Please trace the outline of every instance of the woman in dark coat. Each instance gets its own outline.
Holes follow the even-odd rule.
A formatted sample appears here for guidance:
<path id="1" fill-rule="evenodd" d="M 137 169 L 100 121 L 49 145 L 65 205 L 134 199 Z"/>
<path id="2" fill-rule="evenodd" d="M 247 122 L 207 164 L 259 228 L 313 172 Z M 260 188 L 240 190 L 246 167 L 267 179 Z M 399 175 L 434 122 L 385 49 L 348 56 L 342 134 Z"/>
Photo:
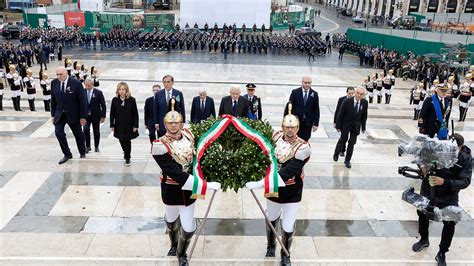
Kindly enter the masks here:
<path id="1" fill-rule="evenodd" d="M 110 125 L 111 129 L 114 133 L 114 137 L 118 138 L 124 153 L 125 165 L 130 167 L 131 140 L 138 137 L 139 118 L 137 106 L 135 98 L 132 97 L 130 93 L 128 84 L 124 82 L 120 82 L 117 86 L 116 95 L 112 100 L 110 112 Z"/>

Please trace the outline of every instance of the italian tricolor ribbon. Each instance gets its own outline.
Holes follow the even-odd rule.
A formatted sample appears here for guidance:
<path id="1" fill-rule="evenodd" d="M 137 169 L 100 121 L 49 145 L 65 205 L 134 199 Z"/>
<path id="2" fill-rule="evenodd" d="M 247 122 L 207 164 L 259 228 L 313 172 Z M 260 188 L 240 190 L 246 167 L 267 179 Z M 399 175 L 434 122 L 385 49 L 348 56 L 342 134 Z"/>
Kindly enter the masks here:
<path id="1" fill-rule="evenodd" d="M 193 174 L 194 178 L 192 194 L 192 198 L 204 198 L 206 192 L 205 185 L 203 185 L 205 179 L 201 167 L 201 160 L 206 150 L 226 129 L 231 123 L 242 134 L 256 143 L 269 158 L 271 162 L 267 167 L 264 179 L 264 197 L 278 197 L 278 186 L 284 186 L 284 183 L 278 174 L 278 164 L 274 152 L 274 148 L 269 140 L 268 140 L 260 133 L 241 120 L 231 115 L 223 115 L 221 120 L 217 122 L 204 134 L 200 138 L 197 145 L 197 152 L 193 159 Z"/>

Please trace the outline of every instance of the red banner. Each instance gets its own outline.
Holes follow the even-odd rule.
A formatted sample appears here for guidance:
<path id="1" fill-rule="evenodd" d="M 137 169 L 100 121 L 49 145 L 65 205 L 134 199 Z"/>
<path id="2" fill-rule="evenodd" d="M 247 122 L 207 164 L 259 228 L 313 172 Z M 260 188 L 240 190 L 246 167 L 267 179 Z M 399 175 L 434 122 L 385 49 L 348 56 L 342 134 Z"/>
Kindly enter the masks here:
<path id="1" fill-rule="evenodd" d="M 64 13 L 65 21 L 65 25 L 68 26 L 76 26 L 84 27 L 85 25 L 85 20 L 84 13 L 80 12 L 66 12 Z"/>

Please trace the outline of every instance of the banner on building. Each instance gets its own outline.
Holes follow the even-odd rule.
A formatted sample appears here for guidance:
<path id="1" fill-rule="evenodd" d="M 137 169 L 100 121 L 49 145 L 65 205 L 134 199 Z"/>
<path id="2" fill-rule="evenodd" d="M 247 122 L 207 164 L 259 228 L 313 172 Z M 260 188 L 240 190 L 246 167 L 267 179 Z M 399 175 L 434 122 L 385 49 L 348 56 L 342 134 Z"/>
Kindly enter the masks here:
<path id="1" fill-rule="evenodd" d="M 103 31 L 108 31 L 114 26 L 120 26 L 125 29 L 139 29 L 152 30 L 156 28 L 168 31 L 172 31 L 174 28 L 175 18 L 174 14 L 105 14 L 95 13 L 95 27 L 99 28 Z"/>
<path id="2" fill-rule="evenodd" d="M 56 14 L 52 15 L 48 15 L 48 25 L 54 28 L 64 28 L 65 26 L 65 20 L 63 15 L 61 14 L 59 15 Z"/>
<path id="3" fill-rule="evenodd" d="M 68 26 L 75 26 L 84 27 L 85 25 L 85 20 L 84 13 L 80 12 L 65 12 L 64 15 L 65 25 Z"/>
<path id="4" fill-rule="evenodd" d="M 305 14 L 302 10 L 302 12 L 283 12 L 275 13 L 271 15 L 271 22 L 273 26 L 274 29 L 288 29 L 289 25 L 291 24 L 295 26 L 296 27 L 300 27 L 304 26 L 305 22 Z"/>

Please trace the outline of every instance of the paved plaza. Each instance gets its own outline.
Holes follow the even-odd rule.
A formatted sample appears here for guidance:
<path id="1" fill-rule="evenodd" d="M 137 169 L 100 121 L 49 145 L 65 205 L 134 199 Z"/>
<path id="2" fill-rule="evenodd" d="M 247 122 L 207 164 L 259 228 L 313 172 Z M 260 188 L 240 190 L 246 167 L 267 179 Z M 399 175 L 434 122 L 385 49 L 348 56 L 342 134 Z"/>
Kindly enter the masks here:
<path id="1" fill-rule="evenodd" d="M 228 95 L 231 84 L 239 84 L 243 91 L 246 83 L 256 83 L 256 95 L 262 98 L 263 117 L 279 130 L 284 108 L 292 89 L 300 86 L 302 75 L 312 75 L 314 88 L 319 94 L 321 118 L 319 130 L 311 137 L 312 157 L 305 167 L 304 191 L 297 218 L 296 235 L 291 255 L 293 265 L 434 265 L 442 227 L 441 223 L 431 223 L 431 247 L 416 254 L 410 248 L 417 239 L 417 216 L 414 208 L 401 200 L 402 191 L 411 185 L 418 189 L 422 182 L 397 175 L 398 166 L 409 164 L 409 159 L 397 156 L 397 148 L 400 143 L 409 141 L 418 131 L 408 93 L 415 83 L 399 79 L 390 105 L 370 103 L 366 134 L 360 135 L 354 150 L 351 169 L 347 169 L 341 160 L 334 163 L 332 155 L 339 136 L 332 124 L 337 99 L 345 94 L 346 86 L 359 86 L 365 77 L 381 70 L 358 67 L 358 58 L 349 55 L 340 63 L 336 51 L 311 63 L 303 55 L 243 55 L 231 54 L 226 61 L 220 53 L 183 52 L 97 51 L 65 50 L 64 55 L 99 70 L 100 88 L 104 93 L 108 109 L 118 81 L 127 81 L 137 102 L 140 113 L 140 137 L 132 141 L 131 167 L 125 167 L 121 147 L 109 129 L 109 120 L 102 124 L 100 153 L 90 152 L 85 159 L 80 159 L 71 131 L 67 130 L 68 141 L 74 158 L 61 166 L 56 162 L 63 157 L 56 138 L 50 114 L 44 111 L 41 94 L 39 88 L 36 101 L 37 112 L 15 112 L 9 99 L 10 89 L 5 89 L 4 112 L 0 112 L 0 265 L 177 265 L 176 258 L 166 256 L 170 241 L 165 233 L 164 210 L 160 192 L 160 169 L 150 154 L 150 146 L 143 120 L 144 99 L 151 96 L 152 84 L 161 84 L 161 78 L 166 74 L 174 75 L 176 88 L 184 93 L 188 121 L 192 99 L 202 87 L 213 97 L 217 108 L 222 97 Z M 248 190 L 242 189 L 237 193 L 230 191 L 217 193 L 205 227 L 190 261 L 191 265 L 279 265 L 280 258 L 265 259 L 266 243 L 264 219 Z M 460 205 L 464 208 L 463 219 L 457 226 L 451 249 L 447 256 L 448 264 L 473 265 L 474 227 L 474 190 L 471 186 L 460 193 Z M 469 147 L 474 148 L 474 111 L 470 110 L 464 123 L 455 123 L 455 131 L 463 135 Z M 324 33 L 348 27 L 324 18 L 316 18 Z M 201 223 L 209 202 L 209 198 L 197 201 L 196 216 Z M 53 61 L 48 67 L 50 77 L 55 78 L 54 69 L 63 62 Z M 459 114 L 457 100 L 451 117 L 457 121 Z M 255 192 L 263 204 L 263 190 Z M 23 95 L 22 108 L 27 110 L 27 102 Z M 33 71 L 37 77 L 38 66 L 33 66 Z M 334 16 L 323 11 L 323 17 Z"/>
<path id="2" fill-rule="evenodd" d="M 187 108 L 200 88 L 206 88 L 218 107 L 222 96 L 227 95 L 231 84 L 256 83 L 256 94 L 262 98 L 263 117 L 278 129 L 281 122 L 283 109 L 292 89 L 298 86 L 303 75 L 310 74 L 313 78 L 313 87 L 319 92 L 321 116 L 320 127 L 310 140 L 313 154 L 305 169 L 306 174 L 303 200 L 299 208 L 295 244 L 292 250 L 292 261 L 297 265 L 376 265 L 387 263 L 391 265 L 433 263 L 441 228 L 440 223 L 431 223 L 432 246 L 426 251 L 415 253 L 410 250 L 418 235 L 415 209 L 401 200 L 401 192 L 408 186 L 419 187 L 420 182 L 397 175 L 397 166 L 407 164 L 407 158 L 397 157 L 397 145 L 417 134 L 416 122 L 412 120 L 412 109 L 409 105 L 409 89 L 414 82 L 398 80 L 391 105 L 370 104 L 366 135 L 361 135 L 355 149 L 352 169 L 345 168 L 342 162 L 332 162 L 332 153 L 339 135 L 331 124 L 338 97 L 344 95 L 346 85 L 360 85 L 363 77 L 376 70 L 342 65 L 334 67 L 317 64 L 304 65 L 199 63 L 152 60 L 109 60 L 98 55 L 88 60 L 84 57 L 81 62 L 99 69 L 102 89 L 109 105 L 119 81 L 127 80 L 138 103 L 140 112 L 140 137 L 132 142 L 132 167 L 124 167 L 120 145 L 110 132 L 108 119 L 102 126 L 101 153 L 88 153 L 87 159 L 80 159 L 70 131 L 68 135 L 74 159 L 62 166 L 56 163 L 62 157 L 49 113 L 44 112 L 41 100 L 37 99 L 38 112 L 14 112 L 10 102 L 5 101 L 6 111 L 0 113 L 0 205 L 0 237 L 2 264 L 102 264 L 157 265 L 172 264 L 176 260 L 165 256 L 169 245 L 163 219 L 164 207 L 160 198 L 159 175 L 160 170 L 150 154 L 150 147 L 143 124 L 143 107 L 145 98 L 151 96 L 151 84 L 159 83 L 163 75 L 172 74 L 175 78 L 175 88 L 182 90 Z M 237 192 L 218 192 L 203 233 L 191 260 L 192 265 L 278 265 L 279 259 L 264 259 L 266 241 L 263 218 L 249 192 L 244 189 Z M 460 193 L 465 219 L 458 224 L 448 260 L 462 265 L 472 263 L 474 191 L 471 186 Z M 472 110 L 464 123 L 456 123 L 456 131 L 464 135 L 468 146 L 474 147 L 474 118 Z M 202 219 L 210 197 L 197 203 L 196 216 Z M 53 70 L 60 64 L 56 61 L 48 67 Z M 263 202 L 263 190 L 256 193 Z M 451 117 L 458 117 L 456 107 Z"/>

